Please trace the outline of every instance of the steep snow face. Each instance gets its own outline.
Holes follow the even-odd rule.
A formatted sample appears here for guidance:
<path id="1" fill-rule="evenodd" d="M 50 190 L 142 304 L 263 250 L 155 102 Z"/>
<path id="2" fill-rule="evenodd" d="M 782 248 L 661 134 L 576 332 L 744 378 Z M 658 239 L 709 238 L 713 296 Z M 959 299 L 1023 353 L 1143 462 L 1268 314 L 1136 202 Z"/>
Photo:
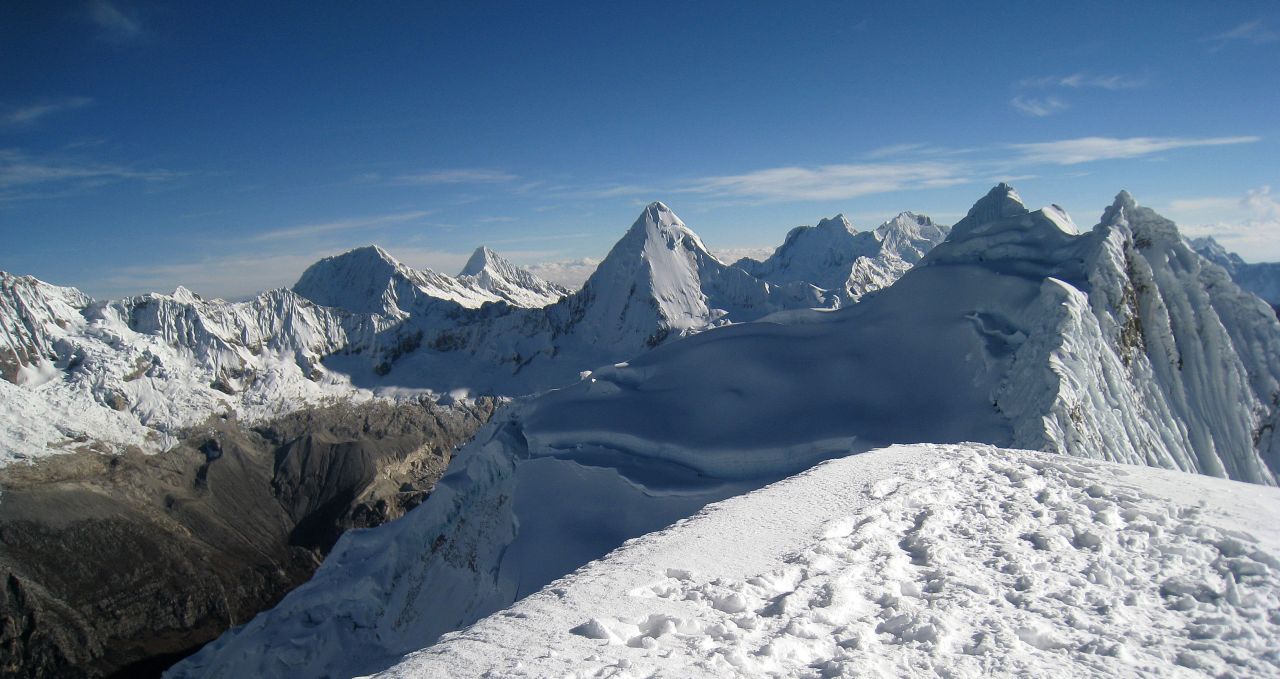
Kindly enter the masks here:
<path id="1" fill-rule="evenodd" d="M 174 672 L 176 676 L 233 676 L 371 672 L 447 630 L 464 626 L 649 529 L 642 517 L 679 515 L 709 501 L 773 481 L 823 460 L 894 443 L 977 441 L 1225 476 L 1271 485 L 1275 480 L 1280 325 L 1266 307 L 1188 249 L 1171 224 L 1122 193 L 1091 232 L 1076 236 L 1061 210 L 1028 211 L 1010 187 L 1000 186 L 977 204 L 942 243 L 893 285 L 835 313 L 798 311 L 704 332 L 590 374 L 582 381 L 511 408 L 460 453 L 441 487 L 424 505 L 391 527 L 345 539 L 311 582 L 237 632 L 224 637 Z M 549 551 L 562 540 L 573 546 Z"/>
<path id="2" fill-rule="evenodd" d="M 407 657 L 377 676 L 387 678 L 598 676 L 721 677 L 728 676 L 1091 676 L 1273 676 L 1280 671 L 1280 630 L 1272 614 L 1280 604 L 1280 491 L 1235 482 L 974 445 L 892 447 L 833 461 L 758 491 L 718 503 L 686 521 L 639 539 L 508 608 Z"/>
<path id="3" fill-rule="evenodd" d="M 1232 278 L 1241 288 L 1258 296 L 1274 306 L 1280 305 L 1280 263 L 1247 263 L 1238 254 L 1229 252 L 1211 237 L 1191 239 L 1191 244 L 1197 253 L 1228 271 Z"/>
<path id="4" fill-rule="evenodd" d="M 513 306 L 528 307 L 544 307 L 557 301 L 569 293 L 567 289 L 540 279 L 529 271 L 516 266 L 487 247 L 482 246 L 475 251 L 459 275 L 457 280 L 465 284 L 470 283 L 499 297 Z"/>
<path id="5" fill-rule="evenodd" d="M 733 276 L 724 265 L 709 252 L 698 237 L 664 204 L 656 202 L 650 204 L 589 278 L 580 293 L 588 301 L 577 332 L 590 334 L 588 341 L 622 345 L 632 349 L 659 344 L 668 335 L 678 336 L 713 326 L 733 310 L 761 315 L 769 310 L 767 286 L 746 276 Z"/>
<path id="6" fill-rule="evenodd" d="M 890 285 L 943 239 L 949 229 L 934 223 L 927 217 L 905 212 L 869 232 L 858 232 L 843 215 L 821 220 L 815 227 L 803 226 L 793 229 L 779 248 L 764 262 L 741 260 L 734 265 L 774 285 L 810 284 L 824 291 L 824 306 L 835 306 L 855 302 L 864 294 Z"/>
<path id="7" fill-rule="evenodd" d="M 59 339 L 83 326 L 84 322 L 81 312 L 92 301 L 74 288 L 52 286 L 29 276 L 22 277 L 0 272 L 0 379 L 19 384 L 30 382 L 48 370 L 57 359 L 56 343 Z"/>
<path id="8" fill-rule="evenodd" d="M 217 414 L 234 413 L 249 419 L 277 414 L 326 398 L 368 398 L 368 393 L 353 388 L 347 378 L 324 371 L 319 359 L 330 353 L 349 348 L 376 349 L 380 335 L 392 329 L 393 321 L 319 307 L 289 291 L 270 291 L 248 302 L 207 301 L 180 287 L 173 295 L 150 294 L 113 302 L 94 302 L 77 291 L 5 275 L 3 324 L 9 357 L 17 357 L 13 378 L 0 381 L 6 407 L 0 413 L 0 464 L 75 449 L 87 444 L 104 451 L 136 447 L 153 452 L 172 445 L 181 431 Z"/>

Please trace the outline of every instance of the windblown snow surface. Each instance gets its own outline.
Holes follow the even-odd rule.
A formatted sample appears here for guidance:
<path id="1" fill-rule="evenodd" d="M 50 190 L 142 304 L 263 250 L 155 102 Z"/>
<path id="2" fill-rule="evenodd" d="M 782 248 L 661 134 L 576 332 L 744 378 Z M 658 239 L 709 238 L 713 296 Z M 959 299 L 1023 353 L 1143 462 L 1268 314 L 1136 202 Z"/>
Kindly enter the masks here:
<path id="1" fill-rule="evenodd" d="M 1011 187 L 1001 184 L 976 204 L 939 245 L 893 285 L 835 312 L 788 311 L 667 343 L 628 362 L 597 368 L 576 384 L 507 407 L 458 454 L 427 503 L 389 526 L 346 534 L 314 577 L 274 608 L 219 639 L 171 671 L 177 677 L 332 676 L 374 673 L 441 637 L 499 610 L 634 538 L 694 514 L 705 505 L 778 481 L 828 459 L 902 443 L 954 444 L 967 441 L 1173 469 L 1275 486 L 1280 444 L 1275 435 L 1280 399 L 1280 325 L 1268 305 L 1234 285 L 1224 270 L 1194 254 L 1173 225 L 1122 192 L 1093 229 L 1082 234 L 1061 208 L 1028 211 Z M 651 206 L 632 231 L 637 244 L 692 243 L 661 206 Z M 665 266 L 690 277 L 719 269 L 693 249 L 662 254 Z M 640 286 L 653 269 L 612 267 L 604 274 Z M 667 299 L 672 308 L 702 313 L 705 296 Z"/>
<path id="2" fill-rule="evenodd" d="M 1280 675 L 1280 490 L 1198 476 L 977 445 L 892 447 L 836 460 L 750 494 L 711 505 L 692 518 L 635 540 L 505 610 L 406 658 L 377 677 L 390 679 L 461 677 L 672 678 L 706 677 L 1017 676 L 1203 676 L 1270 677 Z"/>

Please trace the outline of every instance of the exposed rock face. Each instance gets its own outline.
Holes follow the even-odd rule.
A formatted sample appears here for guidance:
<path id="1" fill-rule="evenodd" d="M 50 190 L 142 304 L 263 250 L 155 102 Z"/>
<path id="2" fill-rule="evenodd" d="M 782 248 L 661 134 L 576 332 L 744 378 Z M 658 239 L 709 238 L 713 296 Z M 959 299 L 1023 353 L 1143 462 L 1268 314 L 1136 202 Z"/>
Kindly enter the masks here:
<path id="1" fill-rule="evenodd" d="M 50 457 L 35 465 L 13 465 L 0 470 L 0 676 L 49 677 L 152 676 L 234 624 L 243 623 L 309 577 L 344 530 L 392 521 L 422 501 L 445 469 L 453 450 L 491 416 L 495 403 L 488 399 L 445 407 L 429 402 L 343 404 L 300 411 L 251 428 L 220 418 L 192 431 L 182 444 L 158 456 L 133 452 L 111 457 L 90 451 Z"/>

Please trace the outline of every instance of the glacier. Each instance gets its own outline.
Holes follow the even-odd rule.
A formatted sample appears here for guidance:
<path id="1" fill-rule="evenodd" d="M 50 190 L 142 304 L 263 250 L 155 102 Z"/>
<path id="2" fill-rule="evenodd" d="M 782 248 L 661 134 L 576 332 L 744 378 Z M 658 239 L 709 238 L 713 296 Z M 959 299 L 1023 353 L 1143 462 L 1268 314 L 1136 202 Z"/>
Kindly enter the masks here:
<path id="1" fill-rule="evenodd" d="M 1028 210 L 1011 186 L 996 186 L 899 280 L 837 311 L 783 310 L 756 321 L 707 330 L 589 372 L 578 383 L 512 404 L 458 454 L 428 502 L 392 525 L 344 536 L 315 577 L 271 610 L 227 634 L 170 672 L 175 677 L 208 677 L 366 674 L 388 668 L 401 657 L 508 605 L 633 539 L 694 513 L 699 507 L 787 477 L 826 460 L 902 443 L 955 444 L 967 441 L 1203 474 L 1274 486 L 1278 467 L 1275 427 L 1280 399 L 1280 323 L 1265 302 L 1235 286 L 1225 270 L 1196 254 L 1172 224 L 1122 191 L 1091 230 L 1082 232 L 1061 207 Z M 696 253 L 697 243 L 652 205 L 638 225 Z M 670 318 L 705 318 L 698 297 L 675 297 L 644 312 Z M 665 261 L 679 276 L 717 267 L 693 255 Z M 645 281 L 621 275 L 613 289 Z"/>

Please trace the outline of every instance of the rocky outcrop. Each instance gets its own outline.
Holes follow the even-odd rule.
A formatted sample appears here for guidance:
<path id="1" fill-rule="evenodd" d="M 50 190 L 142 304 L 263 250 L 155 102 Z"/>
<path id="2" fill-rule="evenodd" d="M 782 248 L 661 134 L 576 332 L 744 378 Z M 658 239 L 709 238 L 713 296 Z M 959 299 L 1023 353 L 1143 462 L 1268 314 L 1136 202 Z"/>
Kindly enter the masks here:
<path id="1" fill-rule="evenodd" d="M 233 625 L 243 623 L 309 577 L 344 530 L 372 526 L 397 518 L 423 500 L 445 468 L 454 448 L 464 442 L 491 416 L 496 403 L 486 400 L 442 406 L 426 400 L 395 404 L 381 401 L 310 408 L 253 427 L 218 417 L 189 432 L 183 443 L 162 454 L 105 455 L 88 450 L 0 469 L 0 676 L 49 677 L 152 676 Z"/>

